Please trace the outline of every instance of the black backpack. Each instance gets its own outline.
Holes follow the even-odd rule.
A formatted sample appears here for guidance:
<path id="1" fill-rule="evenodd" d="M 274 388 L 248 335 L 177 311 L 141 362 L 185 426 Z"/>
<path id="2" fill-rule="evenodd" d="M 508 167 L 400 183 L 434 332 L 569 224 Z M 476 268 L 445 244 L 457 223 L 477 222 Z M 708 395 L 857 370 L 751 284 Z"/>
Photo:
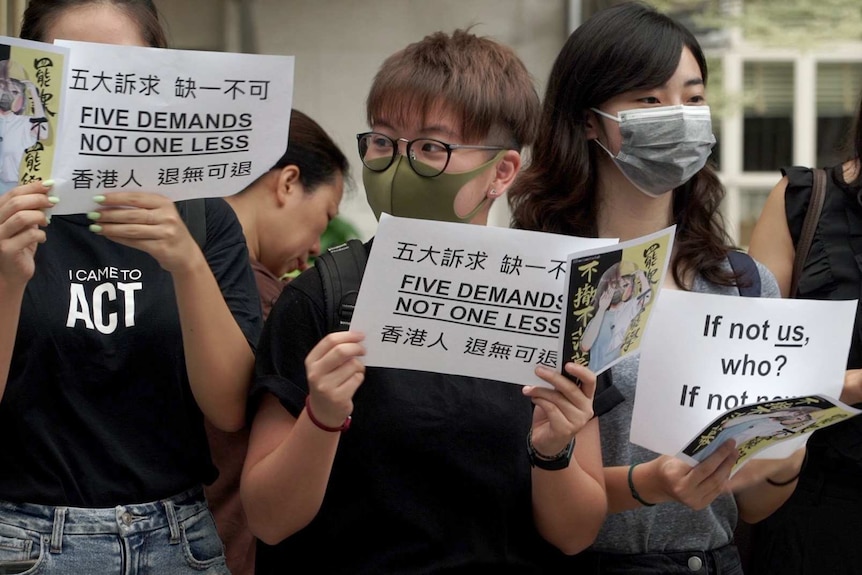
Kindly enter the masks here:
<path id="1" fill-rule="evenodd" d="M 349 329 L 360 286 L 367 262 L 367 254 L 366 249 L 362 242 L 356 239 L 352 239 L 343 244 L 330 248 L 316 259 L 314 266 L 320 275 L 325 303 L 325 314 L 327 325 L 327 333 L 338 331 L 345 331 Z"/>

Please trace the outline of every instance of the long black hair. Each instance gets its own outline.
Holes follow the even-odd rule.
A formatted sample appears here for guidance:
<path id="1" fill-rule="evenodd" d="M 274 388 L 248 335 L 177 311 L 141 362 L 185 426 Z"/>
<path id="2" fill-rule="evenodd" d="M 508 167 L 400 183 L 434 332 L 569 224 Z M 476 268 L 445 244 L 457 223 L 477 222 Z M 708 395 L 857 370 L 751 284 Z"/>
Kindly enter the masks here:
<path id="1" fill-rule="evenodd" d="M 695 37 L 682 25 L 641 2 L 628 2 L 598 12 L 573 32 L 555 61 L 547 86 L 539 127 L 530 165 L 521 173 L 508 193 L 514 227 L 590 237 L 597 236 L 598 207 L 596 193 L 597 164 L 596 149 L 588 142 L 586 120 L 588 111 L 625 92 L 657 88 L 667 82 L 676 71 L 684 48 L 688 48 L 696 60 L 705 85 L 708 77 L 705 57 Z M 725 192 L 713 169 L 707 165 L 685 184 L 673 192 L 673 219 L 677 225 L 676 254 L 671 271 L 678 285 L 685 288 L 688 272 L 700 272 L 708 281 L 731 286 L 737 277 L 723 268 L 730 243 L 719 208 Z"/>

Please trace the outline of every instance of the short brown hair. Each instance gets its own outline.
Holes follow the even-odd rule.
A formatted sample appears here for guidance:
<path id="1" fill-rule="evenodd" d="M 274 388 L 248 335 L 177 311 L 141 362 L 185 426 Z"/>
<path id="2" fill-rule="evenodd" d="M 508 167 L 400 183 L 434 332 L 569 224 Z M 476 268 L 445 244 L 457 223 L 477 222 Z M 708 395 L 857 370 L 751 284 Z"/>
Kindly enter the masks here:
<path id="1" fill-rule="evenodd" d="M 385 60 L 375 77 L 367 101 L 367 117 L 370 125 L 383 116 L 399 123 L 407 123 L 417 112 L 427 114 L 437 105 L 442 105 L 460 119 L 462 135 L 467 141 L 478 142 L 499 131 L 505 141 L 499 143 L 518 149 L 534 142 L 539 109 L 539 99 L 530 74 L 512 49 L 488 38 L 478 37 L 466 30 L 457 30 L 450 36 L 443 32 L 436 32 L 394 54 Z"/>

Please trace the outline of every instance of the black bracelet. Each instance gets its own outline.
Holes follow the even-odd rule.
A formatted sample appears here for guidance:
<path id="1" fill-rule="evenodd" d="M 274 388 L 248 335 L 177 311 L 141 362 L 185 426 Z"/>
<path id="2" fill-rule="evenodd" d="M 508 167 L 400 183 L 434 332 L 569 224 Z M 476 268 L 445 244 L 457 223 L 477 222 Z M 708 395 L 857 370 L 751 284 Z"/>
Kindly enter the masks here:
<path id="1" fill-rule="evenodd" d="M 799 471 L 796 475 L 789 479 L 784 481 L 775 481 L 767 477 L 766 482 L 770 485 L 777 487 L 781 487 L 789 485 L 798 480 L 806 466 L 808 459 L 808 453 L 807 448 Z"/>
<path id="2" fill-rule="evenodd" d="M 634 485 L 633 478 L 633 469 L 640 463 L 635 463 L 630 466 L 628 472 L 628 485 L 630 489 L 631 494 L 634 499 L 642 505 L 646 507 L 651 507 L 656 505 L 654 503 L 650 503 L 641 498 L 639 494 Z"/>
<path id="3" fill-rule="evenodd" d="M 561 470 L 568 467 L 572 456 L 575 440 L 574 436 L 562 451 L 553 456 L 549 456 L 539 453 L 535 448 L 532 442 L 532 428 L 527 434 L 527 450 L 531 466 L 546 470 Z"/>

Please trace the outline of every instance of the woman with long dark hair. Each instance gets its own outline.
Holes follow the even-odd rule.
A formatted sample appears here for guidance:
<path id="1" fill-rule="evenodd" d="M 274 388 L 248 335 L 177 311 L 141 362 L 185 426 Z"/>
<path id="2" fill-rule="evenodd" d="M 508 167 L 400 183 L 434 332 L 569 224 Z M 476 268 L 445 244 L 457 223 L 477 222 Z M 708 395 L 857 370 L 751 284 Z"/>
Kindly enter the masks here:
<path id="1" fill-rule="evenodd" d="M 532 162 L 516 181 L 509 195 L 515 227 L 581 236 L 634 239 L 676 224 L 674 249 L 664 289 L 677 289 L 737 296 L 747 280 L 727 259 L 732 248 L 718 208 L 725 193 L 708 161 L 714 139 L 705 92 L 707 68 L 703 52 L 692 34 L 676 22 L 641 3 L 626 3 L 598 12 L 573 32 L 555 62 L 548 83 Z M 584 570 L 605 573 L 741 573 L 740 560 L 732 540 L 738 509 L 753 514 L 767 513 L 772 502 L 759 496 L 770 485 L 751 473 L 736 497 L 729 493 L 729 474 L 738 454 L 730 441 L 694 468 L 676 458 L 655 453 L 629 442 L 638 365 L 638 358 L 628 356 L 612 368 L 610 377 L 627 400 L 599 419 L 610 515 L 590 550 L 578 557 Z M 764 297 L 779 295 L 773 276 L 764 267 L 749 260 L 751 274 L 759 274 Z"/>

